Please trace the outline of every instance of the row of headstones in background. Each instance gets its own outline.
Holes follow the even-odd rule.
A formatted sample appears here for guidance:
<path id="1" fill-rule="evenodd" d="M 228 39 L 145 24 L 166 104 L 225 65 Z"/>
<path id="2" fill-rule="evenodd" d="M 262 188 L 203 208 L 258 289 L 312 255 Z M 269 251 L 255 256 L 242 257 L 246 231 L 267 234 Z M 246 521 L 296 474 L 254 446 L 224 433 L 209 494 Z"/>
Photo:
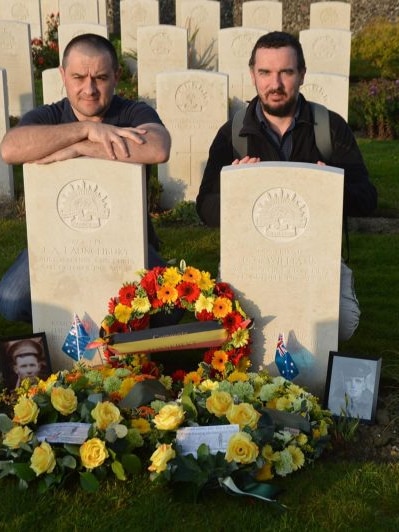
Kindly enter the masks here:
<path id="1" fill-rule="evenodd" d="M 343 178 L 343 170 L 302 163 L 272 163 L 224 167 L 221 178 L 221 233 L 220 266 L 221 279 L 230 283 L 237 294 L 243 307 L 254 320 L 252 335 L 252 359 L 254 372 L 264 366 L 275 376 L 274 355 L 279 334 L 285 333 L 287 347 L 299 370 L 298 382 L 320 396 L 325 382 L 329 350 L 337 350 L 338 326 Z M 85 158 L 80 158 L 47 165 L 24 164 L 24 179 L 34 332 L 45 331 L 49 343 L 53 371 L 71 367 L 72 361 L 63 353 L 61 348 L 76 312 L 94 338 L 98 337 L 98 330 L 106 311 L 106 303 L 124 282 L 131 281 L 135 272 L 147 266 L 146 247 L 146 186 L 143 166 Z M 109 173 L 115 176 L 119 187 L 110 187 Z M 214 96 L 213 87 L 203 85 L 209 99 Z M 91 210 L 82 213 L 82 197 Z M 208 72 L 207 76 L 224 76 Z"/>
<path id="2" fill-rule="evenodd" d="M 47 29 L 47 17 L 53 14 L 60 13 L 60 21 L 62 24 L 77 23 L 89 23 L 107 25 L 107 0 L 7 0 L 0 1 L 0 20 L 12 20 L 30 24 L 32 38 L 36 38 L 45 37 Z"/>

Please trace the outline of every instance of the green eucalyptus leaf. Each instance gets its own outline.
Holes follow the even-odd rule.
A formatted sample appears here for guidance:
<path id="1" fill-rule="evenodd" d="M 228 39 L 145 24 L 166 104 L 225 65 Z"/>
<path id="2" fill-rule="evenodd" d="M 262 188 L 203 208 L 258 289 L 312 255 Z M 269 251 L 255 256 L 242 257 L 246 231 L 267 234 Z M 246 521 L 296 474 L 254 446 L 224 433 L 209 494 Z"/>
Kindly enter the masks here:
<path id="1" fill-rule="evenodd" d="M 126 477 L 124 469 L 122 463 L 118 461 L 114 461 L 111 465 L 112 470 L 117 478 L 119 479 L 117 480 L 125 481 L 126 479 Z"/>
<path id="2" fill-rule="evenodd" d="M 80 484 L 82 488 L 83 489 L 88 492 L 92 492 L 93 493 L 99 489 L 100 484 L 98 480 L 94 474 L 88 471 L 86 472 L 80 473 Z"/>
<path id="3" fill-rule="evenodd" d="M 136 455 L 132 454 L 125 454 L 121 456 L 121 461 L 124 468 L 127 472 L 133 475 L 137 475 L 141 472 L 142 466 L 140 458 Z"/>
<path id="4" fill-rule="evenodd" d="M 57 460 L 60 466 L 66 467 L 72 469 L 76 469 L 77 463 L 76 459 L 72 456 L 71 455 L 67 455 Z"/>
<path id="5" fill-rule="evenodd" d="M 14 463 L 14 469 L 15 473 L 19 478 L 28 482 L 31 481 L 36 478 L 36 474 L 35 473 L 30 467 L 28 463 Z"/>
<path id="6" fill-rule="evenodd" d="M 13 428 L 13 423 L 11 419 L 5 414 L 1 413 L 0 416 L 0 430 L 2 433 L 6 433 Z"/>
<path id="7" fill-rule="evenodd" d="M 78 445 L 68 444 L 64 444 L 64 448 L 70 455 L 75 456 L 80 456 L 80 446 Z"/>
<path id="8" fill-rule="evenodd" d="M 14 472 L 13 461 L 11 460 L 7 461 L 1 461 L 0 464 L 0 479 L 6 477 L 6 476 L 14 474 Z"/>

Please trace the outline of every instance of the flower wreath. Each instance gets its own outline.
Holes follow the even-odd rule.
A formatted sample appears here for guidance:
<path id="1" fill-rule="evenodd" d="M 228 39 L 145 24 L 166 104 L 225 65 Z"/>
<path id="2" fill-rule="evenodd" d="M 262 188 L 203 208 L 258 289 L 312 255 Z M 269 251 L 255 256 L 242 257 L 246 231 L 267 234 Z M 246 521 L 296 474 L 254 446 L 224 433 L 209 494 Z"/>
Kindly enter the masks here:
<path id="1" fill-rule="evenodd" d="M 109 342 L 113 334 L 143 330 L 149 327 L 151 316 L 162 313 L 167 317 L 178 311 L 189 311 L 197 321 L 215 321 L 222 325 L 226 332 L 227 339 L 220 347 L 208 349 L 204 354 L 200 370 L 208 377 L 218 380 L 225 378 L 234 371 L 246 371 L 250 365 L 250 335 L 249 330 L 252 322 L 241 307 L 230 285 L 223 282 L 215 282 L 210 273 L 187 265 L 182 260 L 179 266 L 157 267 L 139 272 L 140 281 L 123 283 L 117 296 L 110 299 L 108 305 L 108 312 L 101 325 L 101 335 L 106 343 L 104 354 L 108 362 L 116 364 L 127 357 L 119 355 Z"/>

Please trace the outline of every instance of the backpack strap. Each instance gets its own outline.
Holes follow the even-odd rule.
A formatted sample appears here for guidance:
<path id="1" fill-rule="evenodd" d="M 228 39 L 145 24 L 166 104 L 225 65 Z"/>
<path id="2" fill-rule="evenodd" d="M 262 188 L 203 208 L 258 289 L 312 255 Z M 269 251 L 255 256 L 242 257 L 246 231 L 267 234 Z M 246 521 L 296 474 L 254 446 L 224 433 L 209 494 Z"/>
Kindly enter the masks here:
<path id="1" fill-rule="evenodd" d="M 330 129 L 329 110 L 324 106 L 315 102 L 309 102 L 313 113 L 314 119 L 314 129 L 316 146 L 327 163 L 330 160 L 332 153 L 331 130 Z"/>
<path id="2" fill-rule="evenodd" d="M 332 147 L 330 125 L 329 114 L 328 109 L 324 106 L 315 102 L 309 102 L 311 107 L 314 118 L 314 128 L 316 144 L 324 159 L 328 162 L 332 154 Z M 237 159 L 241 159 L 247 155 L 247 138 L 239 135 L 247 108 L 247 105 L 234 114 L 232 122 L 232 141 L 234 153 Z"/>
<path id="3" fill-rule="evenodd" d="M 247 106 L 240 109 L 234 114 L 232 122 L 232 142 L 234 153 L 235 158 L 241 159 L 246 156 L 248 151 L 247 146 L 247 137 L 240 137 L 239 133 L 243 125 L 243 121 L 247 110 Z"/>

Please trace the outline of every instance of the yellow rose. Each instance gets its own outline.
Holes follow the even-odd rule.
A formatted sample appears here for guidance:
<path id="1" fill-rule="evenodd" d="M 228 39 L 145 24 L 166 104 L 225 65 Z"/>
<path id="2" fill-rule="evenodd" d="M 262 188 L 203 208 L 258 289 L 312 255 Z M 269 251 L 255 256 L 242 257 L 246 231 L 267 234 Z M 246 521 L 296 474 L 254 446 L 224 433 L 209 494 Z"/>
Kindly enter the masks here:
<path id="1" fill-rule="evenodd" d="M 18 401 L 14 408 L 14 417 L 13 421 L 22 425 L 25 425 L 32 422 L 36 424 L 39 411 L 38 405 L 31 399 L 27 397 L 21 396 Z"/>
<path id="2" fill-rule="evenodd" d="M 164 406 L 154 418 L 154 423 L 156 427 L 160 430 L 175 430 L 181 425 L 184 420 L 184 411 L 178 404 L 172 403 Z"/>
<path id="3" fill-rule="evenodd" d="M 206 401 L 206 407 L 209 412 L 219 417 L 225 416 L 227 412 L 233 404 L 233 399 L 231 395 L 227 392 L 215 390 L 211 394 Z"/>
<path id="4" fill-rule="evenodd" d="M 44 441 L 39 446 L 35 448 L 31 457 L 31 462 L 30 466 L 36 474 L 36 476 L 45 473 L 51 473 L 54 469 L 56 465 L 56 461 L 54 453 L 51 447 L 48 443 Z"/>
<path id="5" fill-rule="evenodd" d="M 96 420 L 96 426 L 101 430 L 106 430 L 108 426 L 112 423 L 117 423 L 122 420 L 119 408 L 109 401 L 97 403 L 95 407 L 91 412 L 92 417 Z"/>
<path id="6" fill-rule="evenodd" d="M 226 414 L 227 418 L 231 424 L 238 424 L 241 429 L 247 426 L 254 430 L 257 426 L 258 421 L 260 417 L 260 413 L 256 411 L 252 405 L 248 403 L 242 403 L 238 404 L 233 404 Z"/>
<path id="7" fill-rule="evenodd" d="M 154 452 L 150 458 L 152 464 L 148 468 L 149 471 L 159 473 L 166 470 L 167 464 L 171 459 L 175 458 L 176 454 L 171 444 L 161 444 Z"/>
<path id="8" fill-rule="evenodd" d="M 7 432 L 3 440 L 3 444 L 11 449 L 15 449 L 19 448 L 21 443 L 26 443 L 30 440 L 32 435 L 32 431 L 28 427 L 16 426 L 11 429 L 11 430 Z"/>
<path id="9" fill-rule="evenodd" d="M 70 415 L 76 410 L 78 402 L 75 393 L 72 388 L 54 387 L 51 390 L 51 402 L 54 408 L 63 415 Z"/>
<path id="10" fill-rule="evenodd" d="M 198 387 L 202 392 L 213 391 L 217 390 L 219 384 L 217 381 L 213 381 L 210 379 L 206 379 L 200 383 Z"/>
<path id="11" fill-rule="evenodd" d="M 83 466 L 89 469 L 93 469 L 102 465 L 108 456 L 108 452 L 105 445 L 105 442 L 98 438 L 92 438 L 83 443 L 80 448 L 80 455 Z"/>
<path id="12" fill-rule="evenodd" d="M 248 433 L 242 432 L 238 432 L 231 437 L 229 441 L 225 457 L 226 461 L 230 462 L 234 461 L 240 463 L 247 464 L 251 463 L 255 461 L 258 455 L 259 451 L 258 446 L 253 442 L 251 437 Z"/>

